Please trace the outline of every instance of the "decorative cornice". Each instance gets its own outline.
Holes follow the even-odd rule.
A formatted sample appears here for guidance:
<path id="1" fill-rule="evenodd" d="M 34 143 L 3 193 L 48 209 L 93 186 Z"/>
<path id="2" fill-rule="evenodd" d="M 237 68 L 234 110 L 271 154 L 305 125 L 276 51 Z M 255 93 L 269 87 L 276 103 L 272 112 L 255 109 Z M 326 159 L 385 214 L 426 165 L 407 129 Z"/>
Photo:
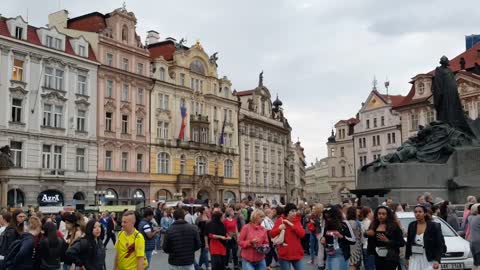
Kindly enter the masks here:
<path id="1" fill-rule="evenodd" d="M 58 93 L 54 91 L 53 91 L 51 92 L 50 92 L 46 94 L 42 94 L 41 97 L 45 99 L 56 99 L 61 101 L 65 101 L 68 99 Z"/>

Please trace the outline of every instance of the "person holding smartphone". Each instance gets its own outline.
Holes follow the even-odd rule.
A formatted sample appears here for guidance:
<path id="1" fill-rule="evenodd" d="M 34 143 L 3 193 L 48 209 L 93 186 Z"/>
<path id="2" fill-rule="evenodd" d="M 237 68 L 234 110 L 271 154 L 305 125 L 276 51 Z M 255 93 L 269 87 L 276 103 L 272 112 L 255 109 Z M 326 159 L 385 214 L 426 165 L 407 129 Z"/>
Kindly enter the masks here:
<path id="1" fill-rule="evenodd" d="M 392 211 L 387 206 L 379 206 L 374 213 L 374 219 L 367 233 L 368 239 L 368 244 L 367 249 L 368 253 L 375 256 L 375 268 L 383 270 L 396 270 L 400 259 L 399 252 L 400 254 L 399 248 L 405 245 L 405 242 L 403 237 L 403 233 Z"/>
<path id="2" fill-rule="evenodd" d="M 414 207 L 414 210 L 416 221 L 411 222 L 408 227 L 408 232 L 406 248 L 406 256 L 408 268 L 410 270 L 426 270 L 439 269 L 441 256 L 445 245 L 444 238 L 441 229 L 440 224 L 433 221 L 427 211 L 426 206 L 419 205 Z"/>

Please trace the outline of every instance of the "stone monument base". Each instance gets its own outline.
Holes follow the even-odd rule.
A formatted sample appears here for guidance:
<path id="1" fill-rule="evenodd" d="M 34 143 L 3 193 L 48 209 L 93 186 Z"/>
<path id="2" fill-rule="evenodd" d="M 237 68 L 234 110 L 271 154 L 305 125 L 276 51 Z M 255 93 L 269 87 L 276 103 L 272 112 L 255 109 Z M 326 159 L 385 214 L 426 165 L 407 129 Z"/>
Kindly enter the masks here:
<path id="1" fill-rule="evenodd" d="M 465 203 L 466 196 L 471 195 L 480 195 L 480 147 L 457 147 L 445 163 L 441 164 L 435 163 L 408 162 L 404 163 L 392 163 L 380 168 L 370 167 L 363 171 L 358 171 L 357 187 L 354 193 L 366 204 L 371 206 L 383 202 L 383 198 L 390 197 L 396 202 L 416 204 L 417 196 L 421 195 L 425 192 L 431 192 L 434 198 L 440 197 L 453 203 Z"/>

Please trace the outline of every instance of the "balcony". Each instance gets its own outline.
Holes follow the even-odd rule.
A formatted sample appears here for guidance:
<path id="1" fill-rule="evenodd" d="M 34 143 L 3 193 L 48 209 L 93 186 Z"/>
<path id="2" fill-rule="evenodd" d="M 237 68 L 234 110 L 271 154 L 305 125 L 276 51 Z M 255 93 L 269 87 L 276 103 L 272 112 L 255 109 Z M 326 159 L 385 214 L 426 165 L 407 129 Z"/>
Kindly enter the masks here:
<path id="1" fill-rule="evenodd" d="M 202 122 L 207 124 L 209 123 L 208 116 L 209 115 L 204 115 L 198 114 L 196 115 L 190 115 L 190 122 Z"/>
<path id="2" fill-rule="evenodd" d="M 200 150 L 215 152 L 229 154 L 235 155 L 237 152 L 235 148 L 228 148 L 230 147 L 214 144 L 197 142 L 193 141 L 181 141 L 177 140 L 177 146 L 184 149 L 189 150 L 189 149 Z"/>
<path id="3" fill-rule="evenodd" d="M 224 183 L 224 178 L 219 176 L 213 175 L 184 175 L 181 174 L 177 175 L 177 186 L 184 185 L 191 185 L 199 187 L 212 187 L 218 185 L 223 185 Z"/>
<path id="4" fill-rule="evenodd" d="M 43 169 L 43 175 L 46 176 L 51 176 L 64 177 L 65 175 L 65 170 L 61 169 Z"/>

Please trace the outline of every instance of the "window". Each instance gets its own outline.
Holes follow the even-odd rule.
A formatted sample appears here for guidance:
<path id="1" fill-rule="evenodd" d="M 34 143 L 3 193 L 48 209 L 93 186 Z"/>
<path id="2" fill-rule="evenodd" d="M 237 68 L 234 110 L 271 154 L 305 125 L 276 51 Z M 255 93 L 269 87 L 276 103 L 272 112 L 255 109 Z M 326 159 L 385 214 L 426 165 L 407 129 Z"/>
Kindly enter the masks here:
<path id="1" fill-rule="evenodd" d="M 365 156 L 364 155 L 363 160 L 364 165 L 368 164 L 367 163 L 367 157 Z"/>
<path id="2" fill-rule="evenodd" d="M 53 169 L 62 169 L 62 151 L 63 147 L 61 146 L 54 146 L 53 163 L 54 161 L 53 166 L 54 166 Z"/>
<path id="3" fill-rule="evenodd" d="M 107 80 L 106 91 L 106 96 L 109 97 L 113 97 L 113 81 L 111 80 Z"/>
<path id="4" fill-rule="evenodd" d="M 136 164 L 137 168 L 137 172 L 143 172 L 143 154 L 137 154 L 137 162 Z"/>
<path id="5" fill-rule="evenodd" d="M 410 122 L 411 126 L 411 130 L 417 130 L 418 128 L 418 115 L 415 113 L 411 113 L 411 114 L 410 118 L 411 116 Z"/>
<path id="6" fill-rule="evenodd" d="M 53 46 L 53 37 L 48 35 L 46 37 L 46 46 L 52 48 Z"/>
<path id="7" fill-rule="evenodd" d="M 268 184 L 268 174 L 269 173 L 265 172 L 263 174 L 263 182 L 266 187 Z"/>
<path id="8" fill-rule="evenodd" d="M 137 73 L 143 75 L 143 71 L 144 67 L 143 63 L 137 63 Z"/>
<path id="9" fill-rule="evenodd" d="M 54 69 L 50 67 L 45 67 L 45 74 L 44 83 L 44 87 L 49 88 L 54 88 L 54 78 L 53 73 L 54 75 Z"/>
<path id="10" fill-rule="evenodd" d="M 358 139 L 359 143 L 359 148 L 363 148 L 362 142 L 362 138 L 360 138 Z"/>
<path id="11" fill-rule="evenodd" d="M 206 128 L 201 128 L 200 133 L 200 142 L 203 143 L 208 143 L 208 129 Z"/>
<path id="12" fill-rule="evenodd" d="M 275 162 L 275 150 L 271 150 L 271 155 L 270 159 L 272 164 L 276 163 Z"/>
<path id="13" fill-rule="evenodd" d="M 264 115 L 265 115 L 265 102 L 261 101 L 261 114 Z"/>
<path id="14" fill-rule="evenodd" d="M 46 104 L 44 104 L 43 122 L 43 126 L 51 126 L 51 121 L 52 113 L 52 105 Z"/>
<path id="15" fill-rule="evenodd" d="M 105 154 L 105 170 L 107 171 L 111 171 L 112 169 L 112 158 L 113 154 L 112 151 L 106 151 Z"/>
<path id="16" fill-rule="evenodd" d="M 366 121 L 366 128 L 369 129 L 370 127 L 370 121 L 368 118 Z"/>
<path id="17" fill-rule="evenodd" d="M 21 27 L 16 27 L 15 30 L 15 38 L 18 39 L 22 39 L 23 35 L 23 28 Z"/>
<path id="18" fill-rule="evenodd" d="M 366 148 L 366 138 L 362 138 L 363 146 L 363 148 Z"/>
<path id="19" fill-rule="evenodd" d="M 341 166 L 341 176 L 344 177 L 346 176 L 346 167 L 345 166 Z"/>
<path id="20" fill-rule="evenodd" d="M 392 133 L 392 143 L 395 144 L 396 142 L 395 133 Z"/>
<path id="21" fill-rule="evenodd" d="M 377 145 L 376 142 L 376 136 L 372 136 L 372 146 L 376 146 Z"/>
<path id="22" fill-rule="evenodd" d="M 159 94 L 158 95 L 158 104 L 159 108 L 165 110 L 169 110 L 169 95 Z"/>
<path id="23" fill-rule="evenodd" d="M 244 175 L 245 173 L 245 179 L 246 181 L 245 182 L 249 183 L 248 179 L 249 181 L 249 170 L 245 170 Z"/>
<path id="24" fill-rule="evenodd" d="M 244 147 L 245 160 L 249 160 L 250 158 L 250 153 L 249 149 L 250 149 L 248 144 L 245 144 Z"/>
<path id="25" fill-rule="evenodd" d="M 377 118 L 372 119 L 374 120 L 373 123 L 375 129 L 377 126 Z"/>
<path id="26" fill-rule="evenodd" d="M 200 141 L 200 136 L 199 129 L 197 128 L 193 128 L 193 141 L 198 142 Z"/>
<path id="27" fill-rule="evenodd" d="M 123 70 L 128 71 L 129 69 L 129 60 L 127 58 L 123 58 Z"/>
<path id="28" fill-rule="evenodd" d="M 213 115 L 214 121 L 217 121 L 218 119 L 217 108 L 218 107 L 214 106 L 214 114 Z"/>
<path id="29" fill-rule="evenodd" d="M 432 110 L 428 110 L 426 113 L 426 124 L 429 124 L 434 121 L 434 115 Z"/>
<path id="30" fill-rule="evenodd" d="M 260 175 L 259 171 L 256 171 L 255 174 L 255 181 L 256 185 L 259 185 L 260 181 Z"/>
<path id="31" fill-rule="evenodd" d="M 168 139 L 169 137 L 169 123 L 167 122 L 160 121 L 159 120 L 158 125 L 159 130 L 157 131 L 158 137 L 162 138 L 163 139 Z"/>
<path id="32" fill-rule="evenodd" d="M 206 158 L 202 156 L 201 156 L 197 158 L 196 163 L 197 171 L 197 175 L 205 175 L 207 170 L 207 167 Z"/>
<path id="33" fill-rule="evenodd" d="M 86 57 L 86 50 L 85 46 L 81 45 L 80 44 L 78 49 L 79 53 L 79 56 Z"/>
<path id="34" fill-rule="evenodd" d="M 340 149 L 341 154 L 340 152 L 342 158 L 343 157 L 345 156 L 345 149 L 346 148 L 342 147 Z"/>
<path id="35" fill-rule="evenodd" d="M 121 161 L 121 168 L 123 172 L 126 172 L 128 169 L 128 152 L 122 152 Z"/>
<path id="36" fill-rule="evenodd" d="M 335 157 L 335 148 L 331 148 L 330 151 L 331 157 Z"/>
<path id="37" fill-rule="evenodd" d="M 51 145 L 43 145 L 42 150 L 42 167 L 43 169 L 47 169 L 50 168 L 51 158 Z"/>
<path id="38" fill-rule="evenodd" d="M 165 70 L 162 66 L 159 70 L 159 78 L 161 81 L 165 81 Z"/>
<path id="39" fill-rule="evenodd" d="M 106 56 L 106 64 L 109 66 L 113 66 L 113 54 L 109 53 L 107 53 Z"/>
<path id="40" fill-rule="evenodd" d="M 14 64 L 13 69 L 12 80 L 19 81 L 23 81 L 23 68 L 24 62 L 23 60 L 15 59 L 14 60 Z"/>
<path id="41" fill-rule="evenodd" d="M 13 166 L 18 168 L 22 167 L 22 142 L 15 141 L 11 141 L 10 144 L 11 155 L 11 159 L 13 162 Z"/>
<path id="42" fill-rule="evenodd" d="M 185 74 L 184 73 L 180 73 L 180 84 L 181 86 L 185 86 Z"/>
<path id="43" fill-rule="evenodd" d="M 271 173 L 271 182 L 269 182 L 273 185 L 277 184 L 275 182 L 275 178 L 276 174 L 275 173 Z"/>
<path id="44" fill-rule="evenodd" d="M 425 84 L 422 82 L 421 82 L 417 85 L 419 86 L 418 93 L 419 95 L 423 95 L 423 94 L 425 90 Z"/>
<path id="45" fill-rule="evenodd" d="M 380 135 L 375 136 L 377 137 L 377 145 L 381 145 L 380 139 Z"/>
<path id="46" fill-rule="evenodd" d="M 180 174 L 184 175 L 185 173 L 186 175 L 186 160 L 185 155 L 182 154 L 180 157 Z"/>
<path id="47" fill-rule="evenodd" d="M 137 91 L 137 104 L 144 105 L 144 93 L 143 88 L 138 88 Z"/>
<path id="48" fill-rule="evenodd" d="M 391 135 L 389 132 L 387 135 L 387 144 L 391 144 Z"/>
<path id="49" fill-rule="evenodd" d="M 233 176 L 233 161 L 229 159 L 228 158 L 225 162 L 224 167 L 224 176 L 227 178 L 232 178 Z"/>
<path id="50" fill-rule="evenodd" d="M 13 98 L 12 101 L 12 102 L 11 121 L 14 122 L 20 123 L 22 120 L 22 99 Z"/>
<path id="51" fill-rule="evenodd" d="M 62 40 L 58 38 L 55 38 L 55 44 L 54 48 L 59 50 L 62 49 Z"/>
<path id="52" fill-rule="evenodd" d="M 113 115 L 112 117 L 112 112 L 106 112 L 105 121 L 105 130 L 108 131 L 112 131 L 112 121 Z"/>
<path id="53" fill-rule="evenodd" d="M 122 35 L 121 33 L 122 41 L 127 42 L 128 42 L 128 28 L 125 24 L 122 29 Z"/>
<path id="54" fill-rule="evenodd" d="M 233 123 L 233 120 L 232 122 L 233 118 L 233 111 L 231 110 L 229 110 L 228 118 L 228 122 L 231 123 Z"/>
<path id="55" fill-rule="evenodd" d="M 82 110 L 78 110 L 77 117 L 77 131 L 81 131 L 84 132 L 85 130 L 86 112 L 87 111 Z"/>
<path id="56" fill-rule="evenodd" d="M 259 147 L 256 146 L 255 149 L 255 161 L 259 161 Z"/>
<path id="57" fill-rule="evenodd" d="M 128 134 L 128 115 L 122 115 L 122 133 L 124 134 Z"/>
<path id="58" fill-rule="evenodd" d="M 335 167 L 332 167 L 331 170 L 332 177 L 336 177 L 335 171 Z"/>
<path id="59" fill-rule="evenodd" d="M 136 128 L 137 130 L 137 135 L 139 136 L 143 136 L 143 119 L 141 118 L 137 118 L 137 124 Z"/>
<path id="60" fill-rule="evenodd" d="M 63 85 L 64 79 L 64 71 L 59 69 L 55 69 L 55 89 L 59 90 L 63 90 L 64 89 Z"/>
<path id="61" fill-rule="evenodd" d="M 76 151 L 76 170 L 77 172 L 81 172 L 85 171 L 85 149 L 81 148 L 77 148 Z"/>
<path id="62" fill-rule="evenodd" d="M 265 148 L 263 148 L 263 162 L 266 163 L 267 163 L 268 158 L 267 157 L 267 149 Z"/>
<path id="63" fill-rule="evenodd" d="M 385 126 L 385 117 L 383 116 L 381 116 L 381 126 Z"/>
<path id="64" fill-rule="evenodd" d="M 77 93 L 83 95 L 87 95 L 87 77 L 84 75 L 78 75 L 77 88 Z"/>
<path id="65" fill-rule="evenodd" d="M 64 125 L 62 125 L 63 119 L 63 106 L 54 106 L 55 110 L 54 115 L 54 121 L 53 126 L 56 128 L 60 128 Z"/>
<path id="66" fill-rule="evenodd" d="M 120 100 L 124 101 L 128 101 L 129 97 L 129 86 L 128 84 L 124 84 L 123 86 L 122 93 L 122 99 Z"/>

